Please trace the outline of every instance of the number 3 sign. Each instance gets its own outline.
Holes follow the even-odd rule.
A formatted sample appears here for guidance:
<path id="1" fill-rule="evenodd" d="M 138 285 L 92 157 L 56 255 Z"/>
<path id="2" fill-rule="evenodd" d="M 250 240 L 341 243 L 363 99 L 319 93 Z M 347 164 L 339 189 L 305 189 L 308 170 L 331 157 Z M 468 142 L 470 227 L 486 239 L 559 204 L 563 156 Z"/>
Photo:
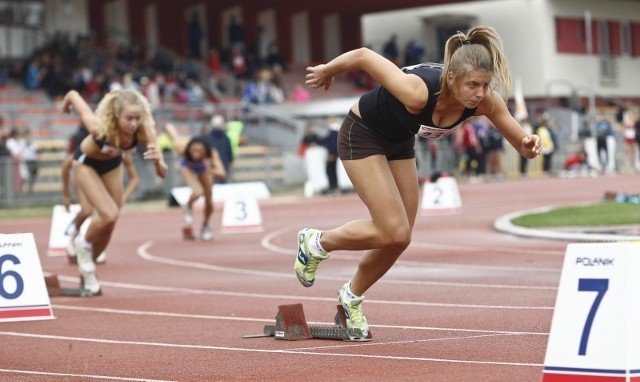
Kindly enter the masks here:
<path id="1" fill-rule="evenodd" d="M 640 295 L 640 244 L 630 242 L 609 243 L 569 244 L 566 251 L 547 348 L 543 373 L 543 382 L 595 381 L 640 381 L 640 305 L 637 300 Z"/>
<path id="2" fill-rule="evenodd" d="M 49 319 L 54 318 L 34 238 L 30 232 L 20 234 L 0 234 L 0 321 L 15 321 Z"/>
<path id="3" fill-rule="evenodd" d="M 257 232 L 262 231 L 262 221 L 259 204 L 255 197 L 241 196 L 236 198 L 231 197 L 226 199 L 223 207 L 222 222 L 222 233 Z"/>

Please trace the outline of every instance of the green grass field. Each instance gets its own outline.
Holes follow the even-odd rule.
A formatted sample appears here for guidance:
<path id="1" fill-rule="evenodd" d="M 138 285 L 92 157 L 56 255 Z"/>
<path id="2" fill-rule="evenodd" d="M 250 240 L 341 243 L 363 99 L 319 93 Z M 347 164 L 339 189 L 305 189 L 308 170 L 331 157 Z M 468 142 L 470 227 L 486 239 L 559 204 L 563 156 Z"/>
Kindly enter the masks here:
<path id="1" fill-rule="evenodd" d="M 628 203 L 620 203 L 613 201 L 607 201 L 588 205 L 570 206 L 559 208 L 548 212 L 525 215 L 512 220 L 512 224 L 528 228 L 557 227 L 565 227 L 584 226 L 589 227 L 600 226 L 627 225 L 640 224 L 640 205 Z"/>

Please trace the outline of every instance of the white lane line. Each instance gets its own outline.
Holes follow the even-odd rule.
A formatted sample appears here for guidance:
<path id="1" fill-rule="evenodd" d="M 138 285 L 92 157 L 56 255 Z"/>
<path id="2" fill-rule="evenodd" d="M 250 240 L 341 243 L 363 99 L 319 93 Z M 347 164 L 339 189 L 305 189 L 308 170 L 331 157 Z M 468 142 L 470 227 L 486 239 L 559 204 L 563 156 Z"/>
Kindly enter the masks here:
<path id="1" fill-rule="evenodd" d="M 292 295 L 285 295 L 222 291 L 187 288 L 146 285 L 116 282 L 112 282 L 101 280 L 100 283 L 104 286 L 158 292 L 181 293 L 185 294 L 208 295 L 262 299 L 303 301 L 336 302 L 335 298 Z M 463 304 L 445 303 L 379 300 L 368 299 L 367 304 L 373 304 L 394 305 L 428 307 L 442 307 L 467 309 L 471 308 L 478 309 L 501 309 L 524 310 L 553 310 L 554 306 L 518 306 L 496 305 Z M 58 275 L 60 280 L 78 283 L 78 277 Z"/>
<path id="2" fill-rule="evenodd" d="M 292 273 L 256 271 L 252 269 L 224 267 L 216 265 L 200 263 L 191 261 L 179 260 L 151 255 L 147 250 L 155 243 L 152 241 L 147 241 L 139 246 L 137 250 L 138 255 L 145 260 L 175 266 L 186 267 L 214 271 L 264 277 L 273 277 L 289 279 L 293 277 Z M 377 281 L 381 283 L 403 285 L 421 285 L 450 287 L 471 288 L 519 289 L 548 290 L 554 291 L 559 288 L 552 286 L 528 285 L 492 284 L 450 282 L 436 281 L 398 280 L 384 278 Z M 321 276 L 324 280 L 343 281 L 345 277 L 341 277 L 326 275 Z M 408 265 L 411 264 L 422 266 L 429 265 L 426 263 L 397 261 L 396 264 Z M 537 271 L 537 269 L 526 269 L 529 271 Z M 469 268 L 466 266 L 458 266 L 461 268 Z M 512 267 L 508 270 L 515 270 Z"/>
<path id="3" fill-rule="evenodd" d="M 417 357 L 395 356 L 390 355 L 350 354 L 306 351 L 286 350 L 280 349 L 276 350 L 249 348 L 239 348 L 220 346 L 185 344 L 178 344 L 158 342 L 132 341 L 116 340 L 97 338 L 50 335 L 4 331 L 0 331 L 0 335 L 18 337 L 81 342 L 96 343 L 114 345 L 122 345 L 156 347 L 183 349 L 230 351 L 250 353 L 301 355 L 324 356 L 330 356 L 340 358 L 360 358 L 393 360 L 448 363 L 512 366 L 540 367 L 544 365 L 533 363 L 511 362 L 472 360 L 464 360 L 440 358 Z M 352 345 L 353 348 L 358 345 Z"/>
<path id="4" fill-rule="evenodd" d="M 456 250 L 472 252 L 481 252 L 490 254 L 499 253 L 529 255 L 558 256 L 564 256 L 565 252 L 564 250 L 545 249 L 530 249 L 514 247 L 516 248 L 495 247 L 475 246 L 448 244 L 440 244 L 412 241 L 411 246 L 415 246 L 421 248 L 425 248 L 445 250 Z"/>
<path id="5" fill-rule="evenodd" d="M 172 259 L 151 255 L 147 250 L 155 243 L 152 241 L 147 241 L 137 248 L 138 255 L 145 260 L 153 262 L 182 267 L 188 267 L 198 269 L 263 277 L 272 277 L 289 279 L 293 277 L 293 273 L 273 272 L 258 271 L 239 268 L 226 267 L 190 261 Z M 530 290 L 547 290 L 554 291 L 558 288 L 554 286 L 520 285 L 494 284 L 470 283 L 447 282 L 409 280 L 401 280 L 385 278 L 378 281 L 385 284 L 407 285 L 439 286 L 448 287 L 473 288 L 515 289 Z M 325 275 L 323 279 L 335 281 L 343 281 L 345 277 L 340 277 Z M 415 263 L 421 265 L 426 265 L 423 263 Z M 534 270 L 528 269 L 529 273 Z"/>
<path id="6" fill-rule="evenodd" d="M 137 254 L 143 259 L 148 261 L 183 267 L 189 267 L 198 269 L 240 274 L 262 277 L 268 276 L 289 279 L 293 277 L 292 273 L 272 272 L 257 271 L 238 268 L 225 267 L 202 263 L 167 258 L 151 255 L 147 250 L 155 243 L 152 241 L 148 241 L 137 247 Z M 480 288 L 507 289 L 540 290 L 546 290 L 555 291 L 558 287 L 543 286 L 495 284 L 471 283 L 445 282 L 408 280 L 399 280 L 384 278 L 379 280 L 380 283 L 403 285 L 415 285 L 452 287 L 471 288 L 475 289 Z M 344 277 L 336 277 L 327 275 L 322 277 L 327 280 L 343 281 Z"/>
<path id="7" fill-rule="evenodd" d="M 275 318 L 271 319 L 267 319 L 248 317 L 239 317 L 178 313 L 170 312 L 148 311 L 106 308 L 90 307 L 69 305 L 53 304 L 54 309 L 88 312 L 97 313 L 115 314 L 137 316 L 149 316 L 174 318 L 199 319 L 225 321 L 229 321 L 254 322 L 272 324 L 275 322 Z M 514 335 L 545 336 L 549 333 L 518 331 L 456 328 L 416 326 L 398 325 L 379 325 L 373 324 L 369 327 L 376 328 L 424 331 L 460 332 L 471 333 L 480 333 L 494 335 Z M 308 325 L 334 325 L 334 322 L 313 322 L 309 321 Z"/>
<path id="8" fill-rule="evenodd" d="M 359 345 L 362 347 L 369 347 L 384 346 L 402 344 L 424 343 L 429 342 L 448 342 L 458 340 L 462 340 L 484 338 L 490 337 L 505 336 L 510 336 L 510 334 L 481 334 L 479 335 L 465 336 L 447 337 L 400 341 L 376 342 L 364 342 Z M 346 345 L 330 345 L 326 346 L 292 348 L 288 350 L 316 350 L 336 348 L 344 348 Z"/>
<path id="9" fill-rule="evenodd" d="M 560 267 L 556 268 L 518 267 L 463 264 L 426 262 L 414 261 L 399 259 L 394 263 L 401 265 L 420 266 L 424 267 L 441 268 L 467 269 L 488 271 L 519 272 L 541 272 L 560 273 Z M 412 242 L 411 245 L 425 248 L 429 248 L 443 250 L 459 250 L 469 252 L 485 252 L 490 253 L 501 252 L 510 254 L 521 251 L 528 254 L 536 253 L 536 250 L 514 249 L 487 247 L 477 247 L 453 245 L 444 245 Z M 287 228 L 283 228 L 272 232 L 264 236 L 261 240 L 261 246 L 267 250 L 276 253 L 292 256 L 293 248 L 284 248 L 271 243 L 274 238 L 290 230 Z M 340 253 L 335 253 L 330 257 L 333 259 L 356 261 L 360 260 L 361 255 L 351 255 Z M 553 251 L 554 255 L 564 255 L 564 252 Z"/>
<path id="10" fill-rule="evenodd" d="M 86 379 L 114 380 L 130 381 L 149 382 L 173 382 L 169 380 L 158 380 L 146 378 L 141 379 L 137 378 L 129 377 L 119 377 L 100 375 L 77 374 L 67 373 L 60 373 L 39 371 L 31 370 L 9 369 L 0 369 L 0 373 L 22 374 L 27 375 L 51 376 L 62 377 L 66 377 Z"/>

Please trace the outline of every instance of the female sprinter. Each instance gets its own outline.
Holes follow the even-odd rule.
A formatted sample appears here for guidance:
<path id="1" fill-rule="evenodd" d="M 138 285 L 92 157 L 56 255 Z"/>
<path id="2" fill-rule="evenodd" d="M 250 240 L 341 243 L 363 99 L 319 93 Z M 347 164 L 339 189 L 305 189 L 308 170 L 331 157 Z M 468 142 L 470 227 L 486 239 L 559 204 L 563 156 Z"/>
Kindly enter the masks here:
<path id="1" fill-rule="evenodd" d="M 215 179 L 224 179 L 227 175 L 222 161 L 217 151 L 213 148 L 201 137 L 181 137 L 173 124 L 166 124 L 165 130 L 173 143 L 174 151 L 181 157 L 180 164 L 180 172 L 186 184 L 191 190 L 191 194 L 184 208 L 185 238 L 193 238 L 192 228 L 193 222 L 192 210 L 194 202 L 204 196 L 204 213 L 201 232 L 199 239 L 205 241 L 212 241 L 212 231 L 210 227 L 210 219 L 214 209 L 212 197 L 212 188 Z"/>
<path id="2" fill-rule="evenodd" d="M 156 137 L 154 123 L 148 102 L 144 96 L 137 91 L 127 90 L 112 91 L 104 96 L 94 112 L 76 90 L 71 90 L 64 96 L 62 110 L 67 113 L 74 109 L 89 133 L 74 153 L 73 171 L 77 189 L 86 197 L 95 212 L 85 234 L 79 233 L 74 240 L 78 266 L 82 277 L 82 287 L 91 295 L 101 294 L 101 288 L 95 273 L 95 259 L 108 245 L 122 206 L 123 194 L 123 182 L 122 163 L 124 154 L 133 152 L 139 144 L 147 145 L 143 157 L 153 162 L 158 177 L 164 177 L 168 171 L 161 152 L 155 145 Z"/>
<path id="3" fill-rule="evenodd" d="M 298 248 L 294 268 L 299 281 L 306 287 L 313 285 L 318 264 L 336 250 L 357 250 L 364 251 L 354 276 L 339 289 L 338 300 L 345 312 L 350 339 L 356 340 L 368 338 L 369 327 L 362 308 L 363 294 L 387 272 L 410 244 L 419 201 L 419 188 L 414 147 L 416 134 L 429 139 L 440 139 L 455 131 L 468 117 L 483 115 L 489 118 L 507 140 L 523 157 L 532 158 L 540 154 L 540 138 L 534 135 L 528 135 L 511 115 L 503 98 L 511 88 L 508 62 L 503 52 L 501 39 L 492 27 L 478 26 L 465 33 L 459 32 L 448 39 L 445 45 L 444 64 L 423 64 L 402 68 L 370 49 L 361 48 L 346 52 L 327 63 L 307 68 L 306 84 L 311 87 L 329 89 L 335 77 L 338 73 L 362 70 L 371 76 L 379 85 L 362 96 L 351 108 L 340 129 L 338 140 L 338 152 L 355 190 L 368 209 L 371 217 L 349 222 L 337 228 L 325 230 L 303 229 L 298 233 Z"/>
<path id="4" fill-rule="evenodd" d="M 72 202 L 70 185 L 71 181 L 71 169 L 74 158 L 74 153 L 82 141 L 89 133 L 81 123 L 76 133 L 70 138 L 69 143 L 68 155 L 63 162 L 61 170 L 61 175 L 63 199 L 63 205 L 68 212 Z M 90 216 L 93 210 L 87 199 L 79 190 L 73 181 L 80 209 L 74 218 L 72 231 L 69 234 L 69 242 L 67 246 L 67 257 L 70 263 L 77 264 L 77 260 L 75 252 L 74 240 L 84 223 Z M 132 156 L 126 153 L 123 157 L 123 165 L 127 173 L 128 179 L 128 183 L 122 197 L 122 204 L 123 206 L 139 185 L 139 177 L 134 165 Z M 103 264 L 106 260 L 106 250 L 99 254 L 95 260 L 97 264 Z"/>

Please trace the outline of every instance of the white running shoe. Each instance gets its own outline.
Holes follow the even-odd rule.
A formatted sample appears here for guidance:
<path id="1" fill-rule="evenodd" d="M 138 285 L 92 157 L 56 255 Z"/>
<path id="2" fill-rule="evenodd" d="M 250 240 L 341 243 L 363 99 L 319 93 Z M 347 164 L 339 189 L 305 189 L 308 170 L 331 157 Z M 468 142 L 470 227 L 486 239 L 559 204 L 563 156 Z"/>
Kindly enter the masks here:
<path id="1" fill-rule="evenodd" d="M 183 209 L 183 216 L 185 225 L 192 225 L 193 223 L 192 209 L 187 205 L 185 205 L 185 207 Z"/>
<path id="2" fill-rule="evenodd" d="M 213 239 L 213 235 L 211 229 L 208 225 L 204 225 L 201 232 L 200 240 L 205 241 L 210 241 Z"/>
<path id="3" fill-rule="evenodd" d="M 82 275 L 83 283 L 82 287 L 84 290 L 89 292 L 89 296 L 94 296 L 102 294 L 100 284 L 95 273 L 84 274 Z"/>
<path id="4" fill-rule="evenodd" d="M 95 259 L 96 264 L 100 265 L 105 263 L 107 258 L 107 254 L 106 251 L 104 251 Z"/>
<path id="5" fill-rule="evenodd" d="M 83 239 L 81 235 L 78 235 L 74 240 L 77 262 L 83 281 L 83 289 L 87 290 L 92 294 L 98 294 L 100 291 L 100 285 L 95 274 L 96 266 L 93 260 L 92 250 L 92 246 Z"/>
<path id="6" fill-rule="evenodd" d="M 77 262 L 74 244 L 74 237 L 71 237 L 68 242 L 66 248 L 67 258 L 70 264 L 76 264 Z"/>

